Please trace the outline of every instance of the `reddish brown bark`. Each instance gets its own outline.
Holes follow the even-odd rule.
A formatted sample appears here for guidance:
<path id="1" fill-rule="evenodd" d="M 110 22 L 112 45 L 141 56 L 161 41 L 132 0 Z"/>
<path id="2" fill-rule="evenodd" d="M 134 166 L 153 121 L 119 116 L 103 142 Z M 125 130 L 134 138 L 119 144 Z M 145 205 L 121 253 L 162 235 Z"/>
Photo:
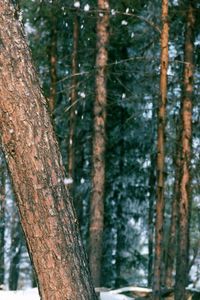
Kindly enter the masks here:
<path id="1" fill-rule="evenodd" d="M 160 99 L 158 113 L 158 131 L 157 154 L 157 190 L 156 213 L 155 236 L 155 249 L 154 272 L 154 277 L 153 288 L 154 300 L 160 299 L 161 278 L 162 254 L 163 235 L 164 213 L 164 207 L 165 203 L 164 198 L 164 165 L 165 155 L 164 151 L 165 141 L 165 124 L 166 114 L 167 92 L 167 80 L 168 58 L 168 36 L 169 32 L 168 15 L 168 0 L 162 0 L 162 22 L 161 45 L 161 61 L 160 84 Z"/>
<path id="2" fill-rule="evenodd" d="M 72 63 L 72 80 L 71 85 L 70 106 L 70 115 L 69 119 L 70 123 L 69 132 L 69 139 L 68 160 L 68 172 L 69 178 L 71 178 L 74 182 L 74 170 L 75 150 L 75 135 L 76 119 L 77 99 L 77 83 L 78 63 L 78 49 L 79 29 L 79 25 L 78 16 L 76 15 L 74 16 L 73 29 L 73 42 Z M 72 188 L 73 186 L 73 181 L 72 183 Z"/>
<path id="3" fill-rule="evenodd" d="M 106 104 L 107 100 L 106 81 L 106 69 L 108 57 L 108 53 L 107 49 L 109 37 L 108 27 L 109 23 L 109 0 L 98 0 L 98 10 L 102 12 L 98 14 L 97 29 L 97 37 L 96 76 L 96 97 L 94 105 L 94 123 L 93 146 L 93 155 L 92 160 L 93 164 L 92 179 L 92 188 L 90 210 L 90 225 L 89 256 L 90 268 L 95 286 L 100 286 L 101 263 L 103 230 L 104 216 L 104 195 L 105 173 L 105 160 L 104 156 L 105 154 L 106 132 Z"/>
<path id="4" fill-rule="evenodd" d="M 191 176 L 190 171 L 191 149 L 192 133 L 192 108 L 193 86 L 193 79 L 194 67 L 193 63 L 194 47 L 194 32 L 195 24 L 194 1 L 190 0 L 189 3 L 186 22 L 185 41 L 184 57 L 183 94 L 181 108 L 181 117 L 182 121 L 181 136 L 181 144 L 180 155 L 181 159 L 180 170 L 179 197 L 178 229 L 177 256 L 175 291 L 175 300 L 184 300 L 187 298 L 185 288 L 188 282 L 189 252 L 189 230 L 190 208 L 191 201 L 190 194 L 190 180 Z"/>
<path id="5" fill-rule="evenodd" d="M 39 284 L 40 295 L 43 300 L 71 300 L 96 299 L 95 293 L 91 283 L 90 277 L 78 230 L 76 217 L 64 181 L 65 177 L 64 170 L 58 146 L 47 109 L 46 101 L 42 94 L 35 71 L 31 63 L 31 59 L 20 23 L 14 18 L 15 12 L 10 0 L 0 1 L 0 69 L 0 123 L 1 137 L 6 158 L 12 178 L 22 225 L 26 238 L 30 255 L 34 264 Z"/>

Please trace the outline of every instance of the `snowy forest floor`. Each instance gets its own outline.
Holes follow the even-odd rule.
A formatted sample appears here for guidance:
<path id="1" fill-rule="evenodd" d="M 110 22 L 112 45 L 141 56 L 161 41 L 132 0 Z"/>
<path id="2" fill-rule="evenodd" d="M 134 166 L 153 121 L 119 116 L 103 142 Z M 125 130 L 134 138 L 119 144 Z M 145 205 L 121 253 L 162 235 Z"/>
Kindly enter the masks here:
<path id="1" fill-rule="evenodd" d="M 102 300 L 132 300 L 147 299 L 151 299 L 151 294 L 152 290 L 150 289 L 138 287 L 126 287 L 121 289 L 113 290 L 103 291 L 103 289 L 100 289 L 100 295 L 99 299 Z M 37 287 L 32 289 L 13 291 L 6 291 L 4 290 L 0 291 L 0 300 L 40 300 L 40 299 Z M 191 289 L 192 290 L 188 290 L 188 300 L 199 300 L 200 298 L 200 292 L 199 290 Z M 164 293 L 163 295 L 163 299 L 168 300 L 173 300 L 174 298 L 173 291 L 167 291 L 164 296 Z M 126 292 L 132 293 L 132 296 L 127 296 L 121 293 L 128 293 Z"/>

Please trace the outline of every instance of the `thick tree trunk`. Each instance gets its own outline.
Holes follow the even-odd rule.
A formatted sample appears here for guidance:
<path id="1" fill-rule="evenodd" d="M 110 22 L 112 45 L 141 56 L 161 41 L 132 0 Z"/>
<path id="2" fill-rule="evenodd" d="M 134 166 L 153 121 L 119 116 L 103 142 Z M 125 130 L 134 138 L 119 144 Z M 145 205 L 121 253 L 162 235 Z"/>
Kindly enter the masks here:
<path id="1" fill-rule="evenodd" d="M 14 18 L 15 12 L 10 0 L 0 1 L 0 69 L 0 127 L 3 146 L 12 179 L 23 228 L 26 238 L 30 255 L 34 264 L 39 284 L 40 295 L 43 300 L 63 300 L 96 299 L 78 230 L 77 221 L 68 192 L 64 184 L 65 174 L 59 150 L 47 110 L 46 102 L 42 94 L 36 74 L 31 62 L 30 56 L 20 23 Z"/>
<path id="2" fill-rule="evenodd" d="M 72 195 L 73 193 L 74 174 L 75 152 L 75 137 L 76 119 L 77 97 L 77 84 L 78 62 L 78 50 L 79 28 L 79 23 L 78 16 L 76 15 L 74 16 L 73 29 L 73 42 L 72 63 L 72 78 L 71 85 L 70 106 L 70 116 L 69 120 L 70 124 L 69 129 L 69 139 L 68 160 L 68 172 L 69 178 L 73 179 L 72 180 L 72 183 L 70 187 Z M 76 207 L 76 203 L 74 203 L 75 205 L 75 209 Z M 77 210 L 79 209 L 78 207 Z"/>
<path id="3" fill-rule="evenodd" d="M 195 2 L 191 0 L 189 3 L 186 22 L 185 40 L 184 59 L 184 63 L 183 94 L 181 108 L 181 117 L 182 121 L 181 136 L 181 154 L 180 152 L 181 159 L 180 172 L 179 195 L 178 231 L 177 254 L 175 293 L 175 300 L 186 300 L 186 293 L 185 288 L 188 284 L 189 250 L 189 230 L 190 208 L 191 201 L 190 196 L 190 168 L 191 152 L 192 130 L 192 105 L 193 83 L 193 79 L 194 65 L 193 67 L 194 37 L 195 19 L 193 3 Z"/>
<path id="4" fill-rule="evenodd" d="M 157 154 L 157 190 L 156 213 L 155 238 L 155 250 L 154 271 L 154 275 L 153 290 L 154 300 L 160 299 L 161 279 L 162 254 L 163 238 L 164 212 L 164 207 L 165 203 L 164 198 L 164 165 L 165 155 L 164 151 L 165 141 L 165 126 L 167 94 L 167 80 L 168 58 L 168 34 L 169 30 L 168 17 L 168 0 L 162 0 L 162 22 L 161 45 L 161 62 L 160 85 L 160 100 L 158 112 L 158 131 Z"/>
<path id="5" fill-rule="evenodd" d="M 6 170 L 4 158 L 3 154 L 1 152 L 0 157 L 0 285 L 1 287 L 4 283 L 5 268 L 4 261 L 5 241 L 5 200 L 6 196 L 5 194 L 6 174 Z"/>
<path id="6" fill-rule="evenodd" d="M 106 69 L 108 57 L 108 50 L 107 50 L 109 35 L 108 29 L 109 21 L 109 0 L 98 0 L 98 10 L 102 12 L 98 14 L 97 29 L 97 49 L 96 66 L 97 70 L 96 77 L 96 97 L 94 105 L 94 124 L 93 147 L 93 154 L 92 189 L 90 209 L 90 223 L 89 254 L 90 268 L 95 286 L 100 286 L 102 246 L 104 215 L 104 193 L 105 171 L 105 160 L 104 156 L 105 154 L 106 132 L 106 104 L 107 100 L 106 81 Z"/>

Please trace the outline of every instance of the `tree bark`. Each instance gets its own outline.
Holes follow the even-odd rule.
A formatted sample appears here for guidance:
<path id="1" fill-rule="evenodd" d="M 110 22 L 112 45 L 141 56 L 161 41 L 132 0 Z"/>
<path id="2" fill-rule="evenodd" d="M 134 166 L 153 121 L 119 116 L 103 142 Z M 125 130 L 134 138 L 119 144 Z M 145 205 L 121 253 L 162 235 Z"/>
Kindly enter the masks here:
<path id="1" fill-rule="evenodd" d="M 163 237 L 164 213 L 165 200 L 164 202 L 164 165 L 165 155 L 164 151 L 165 141 L 165 124 L 166 114 L 167 92 L 167 80 L 168 58 L 168 36 L 169 32 L 168 15 L 168 0 L 162 0 L 162 22 L 161 45 L 161 61 L 160 84 L 160 99 L 158 113 L 158 126 L 157 159 L 157 189 L 156 212 L 155 237 L 155 252 L 154 269 L 154 273 L 153 292 L 154 300 L 160 300 L 161 278 L 162 255 Z"/>
<path id="2" fill-rule="evenodd" d="M 36 74 L 31 62 L 30 55 L 20 22 L 14 18 L 15 12 L 10 0 L 0 1 L 0 69 L 0 126 L 2 143 L 12 179 L 22 225 L 26 238 L 31 258 L 34 264 L 39 284 L 40 295 L 43 300 L 63 300 L 96 299 L 78 230 L 76 216 L 68 192 L 64 183 L 65 175 L 58 146 L 47 109 L 46 101 L 42 94 Z"/>
<path id="3" fill-rule="evenodd" d="M 190 192 L 190 176 L 191 178 L 190 169 L 191 152 L 192 132 L 192 107 L 193 85 L 193 79 L 194 67 L 193 63 L 194 47 L 194 32 L 195 24 L 194 1 L 190 0 L 189 3 L 186 22 L 185 41 L 184 58 L 183 91 L 181 110 L 181 118 L 182 122 L 181 135 L 181 149 L 180 155 L 181 159 L 180 170 L 179 197 L 179 201 L 178 205 L 179 209 L 178 214 L 178 228 L 177 251 L 176 277 L 175 288 L 175 300 L 186 300 L 186 293 L 185 288 L 188 283 L 189 252 L 189 232 L 190 210 L 191 203 Z"/>
<path id="4" fill-rule="evenodd" d="M 96 74 L 96 97 L 94 105 L 94 123 L 92 165 L 93 163 L 92 180 L 92 190 L 90 207 L 89 250 L 89 256 L 90 268 L 95 286 L 100 286 L 101 263 L 104 216 L 104 195 L 105 173 L 105 161 L 104 154 L 105 156 L 106 133 L 106 104 L 107 100 L 106 79 L 106 69 L 108 57 L 108 53 L 107 49 L 109 37 L 108 27 L 109 25 L 109 0 L 98 0 L 98 10 L 102 13 L 98 13 L 97 30 L 97 39 Z"/>

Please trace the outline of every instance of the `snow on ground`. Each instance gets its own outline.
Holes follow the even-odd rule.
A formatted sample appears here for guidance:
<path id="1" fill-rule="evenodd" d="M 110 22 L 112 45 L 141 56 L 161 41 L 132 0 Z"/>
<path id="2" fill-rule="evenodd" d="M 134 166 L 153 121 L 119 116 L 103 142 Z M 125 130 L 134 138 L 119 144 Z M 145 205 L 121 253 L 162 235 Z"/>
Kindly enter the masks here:
<path id="1" fill-rule="evenodd" d="M 33 288 L 35 289 L 30 289 L 22 291 L 23 290 L 15 291 L 0 291 L 0 300 L 40 300 L 40 299 L 37 288 Z M 107 292 L 101 292 L 100 295 L 100 300 L 129 300 L 134 299 L 124 295 L 114 294 L 111 293 L 111 291 Z"/>
<path id="2" fill-rule="evenodd" d="M 40 300 L 40 299 L 37 288 L 33 289 L 31 289 L 15 291 L 0 291 L 0 300 Z"/>

